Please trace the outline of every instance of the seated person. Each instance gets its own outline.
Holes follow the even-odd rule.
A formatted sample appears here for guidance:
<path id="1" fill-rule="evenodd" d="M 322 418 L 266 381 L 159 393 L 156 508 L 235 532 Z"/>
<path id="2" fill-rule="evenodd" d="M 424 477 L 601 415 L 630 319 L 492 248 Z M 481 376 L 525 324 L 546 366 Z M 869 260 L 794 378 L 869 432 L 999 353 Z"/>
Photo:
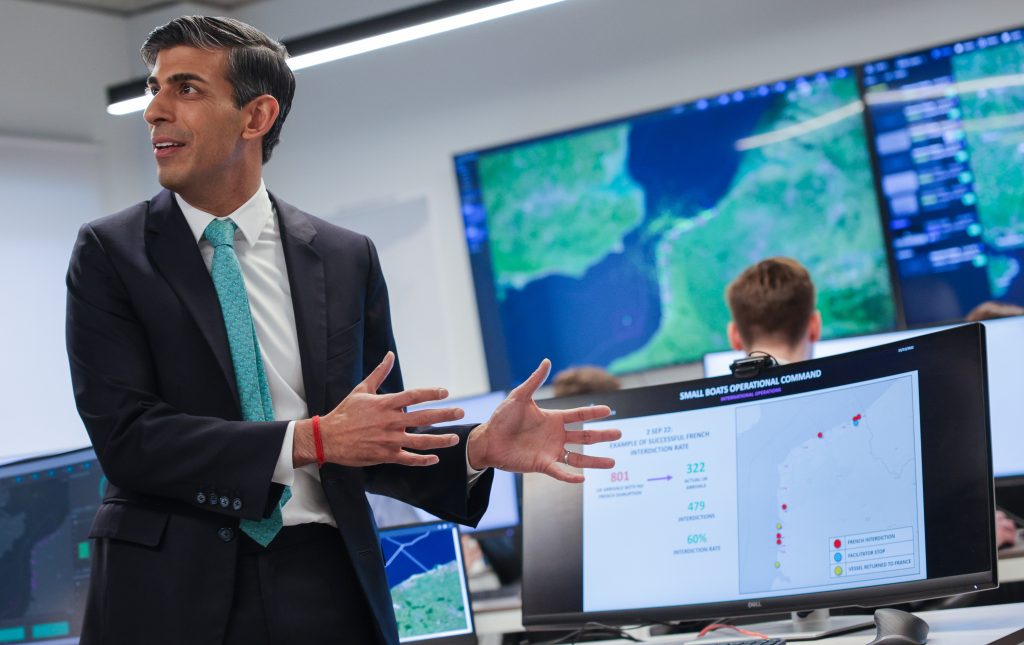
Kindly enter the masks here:
<path id="1" fill-rule="evenodd" d="M 553 378 L 553 397 L 561 397 L 618 390 L 621 386 L 620 381 L 613 375 L 603 368 L 595 366 L 577 366 L 562 370 Z"/>
<path id="2" fill-rule="evenodd" d="M 965 318 L 966 322 L 978 322 L 986 320 L 1009 317 L 1020 315 L 1024 315 L 1024 307 L 1012 304 L 995 301 L 985 301 L 976 306 L 969 312 Z"/>
<path id="3" fill-rule="evenodd" d="M 798 261 L 785 257 L 772 257 L 746 268 L 726 289 L 726 299 L 733 318 L 726 329 L 731 347 L 748 353 L 765 352 L 782 364 L 811 359 L 813 344 L 821 338 L 822 322 L 821 315 L 816 306 L 815 288 L 808 271 Z"/>

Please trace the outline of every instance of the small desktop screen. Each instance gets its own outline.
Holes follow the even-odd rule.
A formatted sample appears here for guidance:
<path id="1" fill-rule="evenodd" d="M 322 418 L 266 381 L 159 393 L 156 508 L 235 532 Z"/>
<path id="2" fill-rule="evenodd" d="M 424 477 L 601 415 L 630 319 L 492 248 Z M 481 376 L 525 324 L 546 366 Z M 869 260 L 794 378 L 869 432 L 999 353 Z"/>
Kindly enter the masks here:
<path id="1" fill-rule="evenodd" d="M 829 338 L 891 329 L 897 320 L 855 69 L 839 68 L 746 88 L 626 118 L 456 156 L 454 162 L 491 386 L 500 389 L 525 379 L 545 356 L 557 365 L 598 365 L 620 374 L 699 359 L 703 353 L 726 347 L 727 310 L 722 295 L 726 284 L 750 264 L 771 255 L 792 256 L 807 266 L 817 283 Z"/>
<path id="2" fill-rule="evenodd" d="M 80 635 L 90 572 L 91 546 L 88 535 L 96 511 L 103 497 L 106 482 L 92 449 L 85 449 L 55 456 L 43 457 L 0 466 L 0 622 L 0 643 L 77 643 Z"/>
<path id="3" fill-rule="evenodd" d="M 475 644 L 476 640 L 467 582 L 466 569 L 461 550 L 458 525 L 448 522 L 431 522 L 380 530 L 380 543 L 401 643 L 419 642 L 452 645 Z"/>
<path id="4" fill-rule="evenodd" d="M 614 470 L 588 472 L 581 487 L 529 476 L 525 480 L 523 611 L 525 625 L 577 625 L 591 620 L 616 624 L 763 613 L 848 605 L 875 605 L 993 587 L 995 582 L 991 458 L 985 410 L 984 327 L 971 325 L 857 352 L 767 369 L 747 381 L 724 377 L 610 392 L 596 399 L 612 407 L 613 418 L 584 424 L 585 428 L 619 428 L 623 434 L 619 441 L 582 448 L 586 453 L 616 458 Z M 572 397 L 541 402 L 555 407 L 573 407 L 581 402 Z"/>
<path id="5" fill-rule="evenodd" d="M 488 508 L 476 527 L 461 526 L 463 533 L 496 532 L 512 529 L 520 524 L 519 485 L 515 474 L 495 469 Z M 479 423 L 486 421 L 507 395 L 503 390 L 471 397 L 449 399 L 412 406 L 410 410 L 444 407 L 461 407 L 465 413 L 464 418 L 456 422 L 436 424 L 440 426 Z M 383 527 L 438 519 L 425 511 L 394 499 L 367 494 L 378 525 Z"/>
<path id="6" fill-rule="evenodd" d="M 989 411 L 993 446 L 993 471 L 996 478 L 1024 478 L 1024 397 L 1020 393 L 1019 382 L 1020 365 L 1024 364 L 1024 316 L 983 321 L 987 331 L 987 360 Z M 821 341 L 815 344 L 813 354 L 816 359 L 914 337 L 950 328 L 949 326 L 935 327 Z M 726 375 L 730 373 L 729 367 L 733 361 L 743 356 L 742 352 L 718 352 L 704 355 L 704 373 L 706 377 Z"/>
<path id="7" fill-rule="evenodd" d="M 863 66 L 864 94 L 884 218 L 906 325 L 914 326 L 962 318 L 978 303 L 992 299 L 1024 304 L 1024 215 L 1020 206 L 1024 188 L 1024 149 L 1020 145 L 1024 132 L 1024 30 L 1016 28 L 870 62 Z"/>

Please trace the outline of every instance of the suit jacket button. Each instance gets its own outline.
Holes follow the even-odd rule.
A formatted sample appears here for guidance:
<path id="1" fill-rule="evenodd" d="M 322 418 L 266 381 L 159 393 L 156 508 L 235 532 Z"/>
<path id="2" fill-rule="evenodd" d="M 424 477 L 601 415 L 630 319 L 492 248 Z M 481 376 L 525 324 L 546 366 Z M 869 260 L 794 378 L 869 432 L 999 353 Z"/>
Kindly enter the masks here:
<path id="1" fill-rule="evenodd" d="M 218 503 L 218 498 L 216 494 L 217 493 L 212 493 L 208 496 L 209 504 L 215 507 Z"/>
<path id="2" fill-rule="evenodd" d="M 218 537 L 224 542 L 229 542 L 233 540 L 235 536 L 235 533 L 233 529 L 228 527 L 223 527 L 218 530 Z"/>
<path id="3" fill-rule="evenodd" d="M 219 499 L 220 506 L 223 508 L 227 508 L 230 504 L 230 499 L 226 496 L 221 496 Z"/>
<path id="4" fill-rule="evenodd" d="M 242 502 L 240 498 L 235 498 L 232 502 L 232 506 L 233 510 L 238 511 L 240 511 L 242 507 Z"/>
<path id="5" fill-rule="evenodd" d="M 199 491 L 196 495 L 195 499 L 198 504 L 204 504 L 206 501 L 206 496 L 203 492 Z"/>

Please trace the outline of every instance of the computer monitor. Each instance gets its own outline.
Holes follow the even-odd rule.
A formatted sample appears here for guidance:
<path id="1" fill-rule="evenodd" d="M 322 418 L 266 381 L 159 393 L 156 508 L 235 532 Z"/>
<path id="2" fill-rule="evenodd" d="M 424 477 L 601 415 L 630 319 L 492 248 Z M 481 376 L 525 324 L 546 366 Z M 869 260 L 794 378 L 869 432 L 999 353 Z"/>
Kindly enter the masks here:
<path id="1" fill-rule="evenodd" d="M 816 279 L 828 337 L 861 334 L 893 328 L 896 314 L 856 72 L 851 68 L 837 68 L 744 88 L 606 122 L 455 156 L 454 163 L 491 387 L 504 388 L 526 379 L 544 356 L 557 365 L 600 365 L 615 373 L 634 372 L 698 359 L 704 352 L 726 347 L 727 312 L 721 296 L 728 282 L 749 265 L 769 255 L 786 255 L 801 261 Z"/>
<path id="2" fill-rule="evenodd" d="M 872 606 L 991 588 L 996 584 L 991 457 L 987 419 L 984 327 L 970 325 L 874 348 L 765 370 L 747 381 L 724 377 L 618 391 L 585 398 L 611 406 L 613 418 L 584 424 L 586 428 L 619 428 L 624 436 L 614 443 L 575 449 L 616 458 L 614 470 L 586 472 L 586 483 L 577 487 L 532 474 L 525 478 L 523 625 L 577 627 L 590 621 L 619 624 L 715 618 L 854 605 Z M 540 402 L 551 407 L 572 408 L 585 399 L 573 397 Z"/>
<path id="3" fill-rule="evenodd" d="M 913 326 L 963 318 L 979 302 L 995 299 L 1024 305 L 1024 281 L 1019 268 L 1024 259 L 1024 221 L 1020 216 L 1020 190 L 1024 177 L 1020 146 L 1024 130 L 1024 83 L 1020 80 L 1024 58 L 1024 30 L 1017 28 L 960 40 L 869 62 L 863 65 L 863 93 L 885 227 L 905 322 Z"/>
<path id="4" fill-rule="evenodd" d="M 987 328 L 987 364 L 989 388 L 989 405 L 993 450 L 993 471 L 996 478 L 1002 480 L 1022 480 L 1015 483 L 1024 483 L 1024 399 L 1021 395 L 1019 385 L 1020 366 L 1024 364 L 1024 315 L 985 321 L 981 323 Z M 906 339 L 950 328 L 950 325 L 821 341 L 814 345 L 814 358 L 820 358 Z M 718 352 L 704 355 L 704 373 L 706 377 L 730 374 L 729 366 L 735 360 L 743 356 L 742 352 Z M 1018 504 L 1017 508 L 1024 510 L 1024 505 Z"/>
<path id="5" fill-rule="evenodd" d="M 815 343 L 812 349 L 812 358 L 820 358 L 903 340 L 909 338 L 948 329 L 951 325 L 922 328 L 823 340 Z M 736 350 L 728 350 L 706 353 L 703 358 L 703 369 L 706 378 L 731 374 L 730 367 L 734 361 L 745 356 L 744 352 Z"/>
<path id="6" fill-rule="evenodd" d="M 477 643 L 469 595 L 465 564 L 462 556 L 458 525 L 448 522 L 438 521 L 380 530 L 380 543 L 401 643 L 421 642 L 442 645 L 469 645 Z"/>
<path id="7" fill-rule="evenodd" d="M 476 527 L 462 526 L 461 530 L 465 533 L 496 534 L 508 532 L 520 524 L 519 486 L 515 474 L 495 469 L 488 508 Z M 504 391 L 497 391 L 476 396 L 450 399 L 411 406 L 410 410 L 444 407 L 461 407 L 465 413 L 464 418 L 456 422 L 436 424 L 440 426 L 485 422 L 507 395 Z M 383 527 L 414 522 L 421 522 L 437 519 L 427 512 L 394 499 L 368 494 L 378 525 Z"/>
<path id="8" fill-rule="evenodd" d="M 91 545 L 88 538 L 89 529 L 104 493 L 106 481 L 92 449 L 83 449 L 63 454 L 32 459 L 0 466 L 0 572 L 0 643 L 26 643 L 77 644 L 81 629 L 90 573 Z"/>

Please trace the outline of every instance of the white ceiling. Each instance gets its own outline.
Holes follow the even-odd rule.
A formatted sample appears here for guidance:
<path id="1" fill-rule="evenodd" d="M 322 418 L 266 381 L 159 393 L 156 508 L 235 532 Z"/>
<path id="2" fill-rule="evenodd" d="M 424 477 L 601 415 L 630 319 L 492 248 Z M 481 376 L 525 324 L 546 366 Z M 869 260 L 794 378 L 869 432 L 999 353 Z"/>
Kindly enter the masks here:
<path id="1" fill-rule="evenodd" d="M 92 10 L 113 14 L 128 16 L 138 13 L 166 6 L 177 4 L 174 0 L 34 0 L 32 1 L 61 6 Z M 236 8 L 251 4 L 259 0 L 202 0 L 202 4 L 215 8 L 230 9 Z"/>

